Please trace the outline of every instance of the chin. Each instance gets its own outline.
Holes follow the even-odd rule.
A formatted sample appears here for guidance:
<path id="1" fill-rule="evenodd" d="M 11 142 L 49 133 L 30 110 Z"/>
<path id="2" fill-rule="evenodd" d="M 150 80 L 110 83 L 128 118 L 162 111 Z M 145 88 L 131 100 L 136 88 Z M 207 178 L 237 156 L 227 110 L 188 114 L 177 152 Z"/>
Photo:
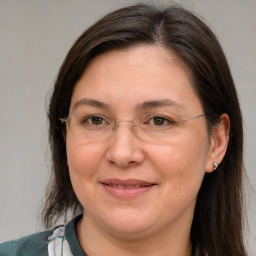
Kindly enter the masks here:
<path id="1" fill-rule="evenodd" d="M 149 219 L 145 216 L 136 214 L 124 215 L 115 215 L 113 214 L 111 219 L 107 219 L 103 220 L 105 226 L 113 235 L 118 236 L 121 238 L 128 239 L 135 239 L 141 238 L 152 232 L 152 228 L 154 225 L 154 220 L 150 219 Z"/>

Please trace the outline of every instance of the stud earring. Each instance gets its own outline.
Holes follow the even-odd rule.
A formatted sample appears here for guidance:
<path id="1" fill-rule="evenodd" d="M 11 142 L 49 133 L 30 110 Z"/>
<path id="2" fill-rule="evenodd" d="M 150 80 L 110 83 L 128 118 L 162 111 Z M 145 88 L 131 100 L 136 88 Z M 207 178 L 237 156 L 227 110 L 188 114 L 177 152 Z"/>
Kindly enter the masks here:
<path id="1" fill-rule="evenodd" d="M 213 162 L 213 168 L 215 171 L 218 167 L 218 164 L 215 162 Z"/>

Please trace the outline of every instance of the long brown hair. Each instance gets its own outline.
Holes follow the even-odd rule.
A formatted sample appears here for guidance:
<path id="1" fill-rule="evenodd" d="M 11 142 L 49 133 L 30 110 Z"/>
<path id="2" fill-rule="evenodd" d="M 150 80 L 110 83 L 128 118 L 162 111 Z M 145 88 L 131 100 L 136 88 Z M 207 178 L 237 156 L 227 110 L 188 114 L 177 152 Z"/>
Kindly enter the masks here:
<path id="1" fill-rule="evenodd" d="M 110 50 L 132 47 L 138 44 L 159 45 L 175 52 L 188 67 L 194 88 L 202 103 L 206 115 L 209 133 L 218 122 L 221 114 L 227 113 L 231 121 L 230 137 L 227 151 L 223 161 L 219 166 L 217 170 L 210 174 L 206 174 L 199 192 L 191 230 L 191 239 L 193 246 L 193 254 L 213 256 L 247 256 L 243 241 L 243 200 L 242 185 L 243 163 L 243 135 L 242 118 L 236 91 L 227 61 L 216 37 L 204 23 L 192 13 L 177 6 L 173 6 L 166 8 L 160 8 L 145 4 L 140 4 L 123 8 L 107 15 L 83 33 L 78 39 L 68 53 L 61 67 L 51 96 L 48 115 L 49 121 L 49 137 L 52 154 L 52 173 L 46 197 L 46 202 L 43 211 L 43 219 L 45 226 L 49 227 L 59 218 L 66 215 L 69 210 L 76 212 L 83 209 L 75 194 L 71 184 L 67 162 L 65 142 L 65 130 L 63 135 L 63 128 L 59 118 L 68 116 L 72 92 L 76 83 L 83 73 L 87 65 L 93 58 Z"/>

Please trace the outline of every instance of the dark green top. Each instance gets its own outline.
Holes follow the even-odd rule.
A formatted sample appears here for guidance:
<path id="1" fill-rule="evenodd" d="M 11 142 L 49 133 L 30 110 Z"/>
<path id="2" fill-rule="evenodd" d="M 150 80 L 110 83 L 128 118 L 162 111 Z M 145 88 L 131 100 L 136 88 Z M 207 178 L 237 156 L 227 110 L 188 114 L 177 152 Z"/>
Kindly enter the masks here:
<path id="1" fill-rule="evenodd" d="M 69 222 L 64 226 L 59 226 L 51 230 L 38 233 L 31 235 L 15 240 L 10 241 L 0 244 L 0 256 L 52 256 L 54 255 L 59 256 L 63 255 L 74 256 L 86 256 L 81 247 L 78 241 L 76 230 L 76 225 L 82 215 L 76 217 Z"/>

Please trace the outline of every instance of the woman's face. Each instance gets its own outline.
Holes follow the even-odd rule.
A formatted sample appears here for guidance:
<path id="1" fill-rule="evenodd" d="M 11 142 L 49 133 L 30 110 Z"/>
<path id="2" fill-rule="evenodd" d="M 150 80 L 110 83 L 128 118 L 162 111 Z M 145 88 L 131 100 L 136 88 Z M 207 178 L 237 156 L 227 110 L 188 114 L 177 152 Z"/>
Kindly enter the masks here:
<path id="1" fill-rule="evenodd" d="M 172 232 L 189 227 L 192 221 L 196 199 L 204 174 L 211 171 L 212 161 L 209 151 L 210 143 L 205 117 L 200 117 L 174 127 L 175 131 L 163 138 L 158 139 L 153 136 L 149 139 L 140 138 L 132 131 L 130 122 L 118 122 L 117 127 L 109 138 L 92 140 L 75 138 L 67 134 L 66 142 L 68 162 L 72 184 L 76 194 L 84 209 L 84 215 L 89 222 L 100 230 L 119 236 L 131 237 L 153 234 L 164 230 Z M 109 115 L 121 120 L 131 120 L 137 115 L 146 113 L 171 114 L 176 114 L 184 119 L 203 114 L 203 109 L 199 99 L 194 91 L 187 73 L 186 68 L 175 54 L 158 46 L 145 46 L 141 45 L 132 48 L 112 51 L 98 56 L 91 62 L 74 88 L 70 108 L 70 115 L 75 112 L 82 113 L 86 112 Z M 162 121 L 152 119 L 146 124 L 156 126 L 163 125 Z M 99 125 L 98 120 L 93 120 L 94 125 Z"/>

